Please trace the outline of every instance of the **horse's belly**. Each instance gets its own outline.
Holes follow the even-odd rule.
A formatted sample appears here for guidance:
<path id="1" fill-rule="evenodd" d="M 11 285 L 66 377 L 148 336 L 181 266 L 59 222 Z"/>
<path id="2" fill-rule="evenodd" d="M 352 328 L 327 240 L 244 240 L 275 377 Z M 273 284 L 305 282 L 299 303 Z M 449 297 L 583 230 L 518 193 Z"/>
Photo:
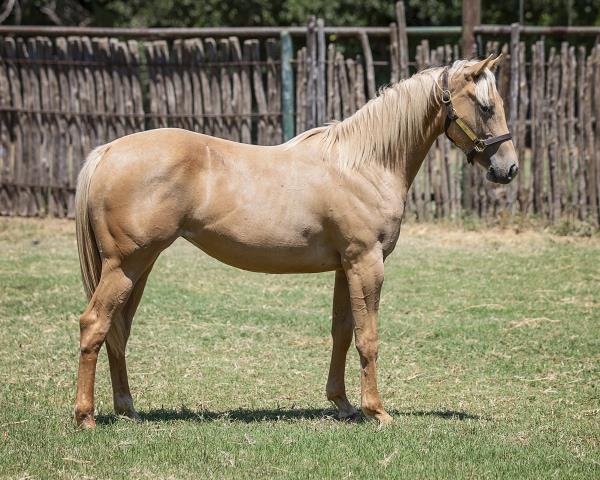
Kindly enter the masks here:
<path id="1" fill-rule="evenodd" d="M 231 266 L 250 271 L 268 273 L 312 273 L 330 271 L 341 267 L 340 255 L 333 247 L 318 239 L 309 239 L 305 242 L 278 241 L 278 238 L 264 239 L 250 238 L 238 235 L 230 235 L 205 230 L 198 232 L 183 232 L 182 236 L 209 255 Z"/>

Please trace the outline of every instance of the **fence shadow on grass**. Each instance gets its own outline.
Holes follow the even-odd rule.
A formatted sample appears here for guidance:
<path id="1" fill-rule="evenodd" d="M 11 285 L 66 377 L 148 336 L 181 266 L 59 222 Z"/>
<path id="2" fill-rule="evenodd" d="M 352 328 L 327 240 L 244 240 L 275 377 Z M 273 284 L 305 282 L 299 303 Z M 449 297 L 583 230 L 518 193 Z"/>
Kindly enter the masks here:
<path id="1" fill-rule="evenodd" d="M 332 409 L 318 409 L 314 408 L 306 409 L 301 408 L 291 409 L 238 409 L 221 412 L 215 412 L 204 410 L 193 411 L 185 406 L 179 409 L 156 409 L 138 412 L 143 422 L 151 422 L 189 421 L 201 423 L 226 420 L 246 423 L 303 420 L 337 420 L 337 412 Z M 406 411 L 390 410 L 389 412 L 392 416 L 421 417 L 436 417 L 451 420 L 490 420 L 488 418 L 460 411 L 446 410 L 418 411 Z M 97 420 L 98 424 L 110 424 L 118 420 L 118 415 L 98 415 Z M 366 421 L 365 417 L 361 414 L 350 420 L 343 420 L 358 423 Z"/>

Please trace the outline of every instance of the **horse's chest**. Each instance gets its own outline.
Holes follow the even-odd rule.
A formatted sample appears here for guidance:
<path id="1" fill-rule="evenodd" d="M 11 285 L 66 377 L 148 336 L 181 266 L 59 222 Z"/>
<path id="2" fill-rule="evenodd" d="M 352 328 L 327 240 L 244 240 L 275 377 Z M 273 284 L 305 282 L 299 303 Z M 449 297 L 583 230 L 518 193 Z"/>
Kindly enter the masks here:
<path id="1" fill-rule="evenodd" d="M 394 214 L 387 218 L 379 233 L 378 240 L 380 243 L 384 257 L 387 257 L 394 249 L 398 240 L 400 232 L 403 212 L 394 212 Z"/>
<path id="2" fill-rule="evenodd" d="M 398 240 L 400 231 L 400 222 L 395 227 L 388 232 L 380 236 L 380 239 L 382 250 L 384 257 L 387 257 L 394 249 Z"/>

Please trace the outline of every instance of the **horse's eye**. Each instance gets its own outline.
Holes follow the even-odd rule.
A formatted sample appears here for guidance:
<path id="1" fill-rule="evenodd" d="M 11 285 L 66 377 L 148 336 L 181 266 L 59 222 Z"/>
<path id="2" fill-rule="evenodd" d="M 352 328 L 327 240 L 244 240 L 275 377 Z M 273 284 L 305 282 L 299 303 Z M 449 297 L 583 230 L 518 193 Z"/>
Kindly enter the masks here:
<path id="1" fill-rule="evenodd" d="M 487 105 L 480 104 L 480 108 L 483 113 L 488 115 L 492 113 L 493 109 L 491 106 L 487 106 Z"/>

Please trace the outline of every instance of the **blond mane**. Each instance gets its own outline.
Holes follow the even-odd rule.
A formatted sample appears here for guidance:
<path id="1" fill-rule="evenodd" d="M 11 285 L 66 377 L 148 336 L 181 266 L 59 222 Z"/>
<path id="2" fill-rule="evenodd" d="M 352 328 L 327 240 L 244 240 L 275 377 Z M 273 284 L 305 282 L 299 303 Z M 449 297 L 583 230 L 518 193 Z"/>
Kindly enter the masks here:
<path id="1" fill-rule="evenodd" d="M 432 108 L 439 105 L 439 79 L 444 67 L 435 67 L 423 71 L 407 79 L 383 88 L 378 95 L 348 118 L 303 132 L 284 144 L 286 148 L 290 148 L 316 136 L 319 137 L 324 159 L 336 162 L 341 169 L 358 168 L 365 165 L 378 164 L 388 168 L 395 169 L 404 161 L 406 152 L 415 144 L 422 141 L 427 130 L 424 123 Z M 491 93 L 496 90 L 494 73 L 486 69 L 477 82 L 475 92 L 478 101 L 486 106 L 490 104 Z M 450 77 L 476 61 L 459 60 L 453 63 L 449 70 Z"/>

